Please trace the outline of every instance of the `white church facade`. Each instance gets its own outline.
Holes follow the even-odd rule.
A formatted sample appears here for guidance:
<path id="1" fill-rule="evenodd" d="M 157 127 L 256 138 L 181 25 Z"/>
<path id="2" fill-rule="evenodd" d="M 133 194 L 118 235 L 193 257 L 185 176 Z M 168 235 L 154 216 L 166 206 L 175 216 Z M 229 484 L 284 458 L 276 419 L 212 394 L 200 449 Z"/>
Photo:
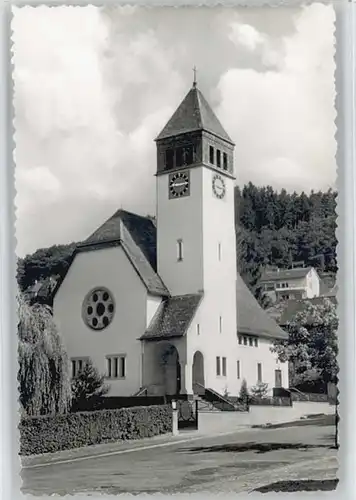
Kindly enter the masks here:
<path id="1" fill-rule="evenodd" d="M 157 150 L 156 194 L 157 200 L 156 221 L 120 209 L 75 250 L 67 272 L 58 283 L 53 304 L 54 318 L 60 329 L 71 364 L 72 375 L 76 375 L 88 358 L 106 376 L 111 396 L 132 396 L 144 390 L 150 395 L 200 394 L 205 388 L 237 397 L 243 378 L 251 388 L 261 381 L 267 383 L 270 391 L 275 386 L 288 387 L 288 364 L 279 362 L 270 349 L 275 339 L 284 339 L 287 335 L 261 308 L 237 272 L 234 197 L 234 143 L 225 131 L 195 83 L 156 140 Z"/>

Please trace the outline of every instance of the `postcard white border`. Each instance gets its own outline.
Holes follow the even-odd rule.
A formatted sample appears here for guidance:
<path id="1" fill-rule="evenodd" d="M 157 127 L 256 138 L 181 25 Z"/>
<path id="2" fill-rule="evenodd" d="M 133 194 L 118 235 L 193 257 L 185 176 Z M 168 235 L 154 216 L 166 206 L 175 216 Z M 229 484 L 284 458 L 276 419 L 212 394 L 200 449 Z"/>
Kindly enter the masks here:
<path id="1" fill-rule="evenodd" d="M 336 491 L 327 493 L 331 498 L 352 498 L 356 489 L 356 434 L 354 430 L 356 419 L 356 351 L 355 347 L 356 299 L 355 289 L 356 285 L 356 211 L 355 118 L 356 90 L 355 79 L 356 53 L 355 35 L 356 29 L 356 4 L 350 0 L 335 0 L 333 4 L 336 12 L 336 50 L 337 130 L 338 150 L 337 154 L 338 172 L 337 188 L 338 192 L 338 267 L 340 334 L 340 411 L 342 422 L 340 426 L 340 468 L 339 473 L 340 483 Z M 24 498 L 20 491 L 20 463 L 17 455 L 18 445 L 17 384 L 16 380 L 17 362 L 15 291 L 16 286 L 15 273 L 16 267 L 14 225 L 15 218 L 14 207 L 15 190 L 14 181 L 12 110 L 12 90 L 10 48 L 10 33 L 11 5 L 21 6 L 30 5 L 88 5 L 86 1 L 65 2 L 49 1 L 45 2 L 25 1 L 10 2 L 5 0 L 1 5 L 1 37 L 0 132 L 0 324 L 0 351 L 1 355 L 0 374 L 0 438 L 1 454 L 0 473 L 1 497 L 5 499 Z M 295 0 L 196 1 L 162 0 L 89 2 L 94 5 L 115 4 L 148 5 L 153 6 L 204 5 L 249 6 L 288 6 L 314 3 Z M 313 498 L 326 495 L 313 493 Z M 305 494 L 295 494 L 299 498 L 304 498 Z M 65 496 L 70 499 L 76 496 Z M 99 498 L 107 497 L 100 494 Z M 332 3 L 323 1 L 319 3 Z"/>

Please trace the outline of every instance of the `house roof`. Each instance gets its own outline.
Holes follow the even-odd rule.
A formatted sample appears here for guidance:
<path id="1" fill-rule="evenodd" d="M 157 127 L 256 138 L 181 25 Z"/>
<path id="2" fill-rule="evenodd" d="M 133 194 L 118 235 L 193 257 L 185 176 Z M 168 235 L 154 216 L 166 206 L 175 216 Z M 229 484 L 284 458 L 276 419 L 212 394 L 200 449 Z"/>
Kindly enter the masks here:
<path id="1" fill-rule="evenodd" d="M 156 228 L 153 222 L 150 218 L 131 213 L 124 210 L 120 209 L 83 242 L 78 244 L 72 255 L 68 269 L 78 253 L 106 248 L 120 245 L 123 249 L 149 292 L 154 295 L 168 296 L 169 292 L 160 278 L 157 273 L 156 254 Z M 54 293 L 56 293 L 65 277 L 65 273 L 58 283 Z"/>
<path id="2" fill-rule="evenodd" d="M 207 131 L 227 141 L 232 144 L 234 144 L 232 140 L 226 132 L 205 98 L 199 89 L 193 85 L 166 125 L 157 137 L 156 141 L 184 133 L 198 131 Z"/>
<path id="3" fill-rule="evenodd" d="M 288 279 L 296 279 L 305 277 L 313 267 L 306 267 L 304 268 L 282 269 L 277 270 L 273 270 L 265 269 L 262 274 L 260 282 L 275 281 L 283 280 Z"/>
<path id="4" fill-rule="evenodd" d="M 288 335 L 268 314 L 259 304 L 238 273 L 236 282 L 237 304 L 237 333 L 256 335 L 263 337 L 277 339 L 286 339 Z"/>
<path id="5" fill-rule="evenodd" d="M 322 304 L 325 299 L 329 299 L 332 303 L 337 304 L 336 293 L 335 295 L 325 296 L 321 296 L 309 299 L 293 300 L 287 301 L 285 307 L 282 312 L 279 320 L 279 324 L 285 326 L 294 318 L 296 314 L 303 311 L 309 304 L 316 305 Z"/>
<path id="6" fill-rule="evenodd" d="M 141 338 L 143 340 L 154 340 L 181 337 L 185 335 L 200 303 L 202 298 L 202 294 L 187 294 L 189 295 L 174 296 L 163 300 L 155 314 L 149 326 Z"/>

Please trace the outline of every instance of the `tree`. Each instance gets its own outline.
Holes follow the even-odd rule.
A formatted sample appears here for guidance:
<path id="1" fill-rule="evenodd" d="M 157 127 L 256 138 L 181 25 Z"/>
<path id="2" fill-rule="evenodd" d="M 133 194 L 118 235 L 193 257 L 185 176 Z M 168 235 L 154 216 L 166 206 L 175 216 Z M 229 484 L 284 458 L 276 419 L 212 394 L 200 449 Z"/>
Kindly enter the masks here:
<path id="1" fill-rule="evenodd" d="M 308 301 L 303 310 L 297 312 L 293 319 L 287 325 L 289 336 L 287 340 L 276 342 L 271 350 L 277 354 L 280 361 L 287 361 L 291 362 L 294 370 L 294 375 L 296 379 L 307 379 L 309 373 L 312 373 L 314 378 L 317 376 L 324 384 L 337 381 L 337 375 L 338 371 L 337 358 L 338 349 L 337 336 L 338 321 L 335 304 L 325 298 L 322 303 L 314 304 Z"/>
<path id="2" fill-rule="evenodd" d="M 35 304 L 30 307 L 19 292 L 18 297 L 18 312 L 19 316 L 18 331 L 18 346 L 19 364 L 18 377 L 20 398 L 20 403 L 25 414 L 30 416 L 50 414 L 55 413 L 60 414 L 65 413 L 69 410 L 71 401 L 71 391 L 68 361 L 58 330 L 53 320 L 51 309 L 47 305 Z"/>
<path id="3" fill-rule="evenodd" d="M 262 399 L 267 397 L 268 389 L 268 385 L 267 383 L 259 382 L 253 387 L 251 387 L 251 391 L 252 397 L 258 399 Z"/>
<path id="4" fill-rule="evenodd" d="M 90 359 L 78 374 L 72 379 L 72 389 L 73 399 L 72 410 L 95 408 L 99 404 L 101 399 L 109 392 L 109 386 L 105 384 L 105 380 L 104 376 L 100 375 L 98 371 L 94 366 Z"/>
<path id="5" fill-rule="evenodd" d="M 19 259 L 17 267 L 17 281 L 22 292 L 30 286 L 34 284 L 36 280 L 42 280 L 53 275 L 57 275 L 62 276 L 66 271 L 69 265 L 76 243 L 70 243 L 72 244 L 60 245 L 54 245 L 48 248 L 39 249 L 31 255 L 27 255 L 24 259 Z"/>
<path id="6" fill-rule="evenodd" d="M 239 398 L 240 398 L 242 402 L 248 402 L 249 398 L 249 391 L 248 391 L 246 379 L 243 379 L 241 385 L 239 394 Z"/>

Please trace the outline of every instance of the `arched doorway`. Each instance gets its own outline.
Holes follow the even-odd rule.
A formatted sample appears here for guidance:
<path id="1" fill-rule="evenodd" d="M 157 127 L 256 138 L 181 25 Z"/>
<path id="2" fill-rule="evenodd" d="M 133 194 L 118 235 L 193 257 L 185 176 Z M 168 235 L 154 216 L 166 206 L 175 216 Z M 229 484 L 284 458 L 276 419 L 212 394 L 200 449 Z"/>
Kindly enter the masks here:
<path id="1" fill-rule="evenodd" d="M 174 345 L 168 344 L 170 345 L 165 345 L 161 353 L 164 371 L 164 379 L 165 395 L 176 395 L 180 393 L 181 387 L 181 370 L 179 358 L 179 353 Z"/>
<path id="2" fill-rule="evenodd" d="M 204 359 L 202 354 L 200 351 L 196 351 L 193 358 L 192 374 L 193 390 L 194 394 L 204 394 L 205 389 L 204 368 Z"/>

